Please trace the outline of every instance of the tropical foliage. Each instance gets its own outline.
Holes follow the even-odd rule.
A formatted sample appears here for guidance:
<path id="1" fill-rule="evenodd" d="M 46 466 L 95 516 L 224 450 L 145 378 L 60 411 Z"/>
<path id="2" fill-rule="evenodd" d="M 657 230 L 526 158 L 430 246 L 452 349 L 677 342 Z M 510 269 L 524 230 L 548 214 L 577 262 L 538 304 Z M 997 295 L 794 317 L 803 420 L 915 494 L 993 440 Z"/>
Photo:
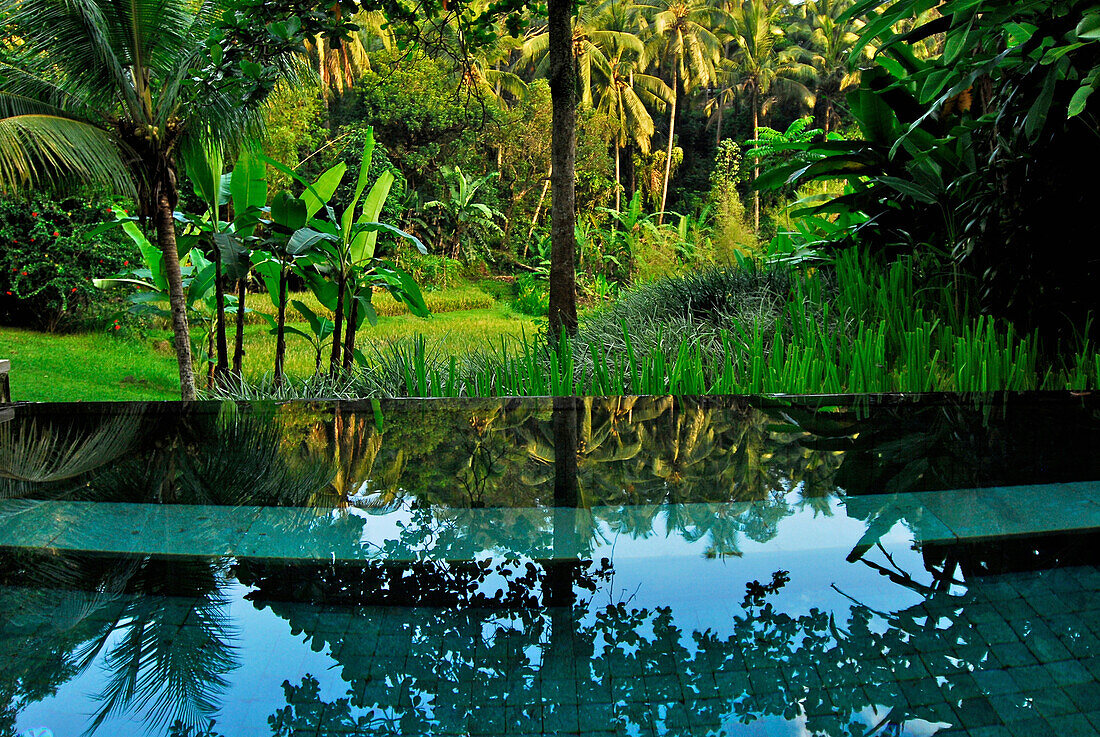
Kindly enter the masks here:
<path id="1" fill-rule="evenodd" d="M 549 319 L 551 352 L 559 350 L 557 328 L 574 332 L 568 301 L 595 308 L 630 299 L 630 289 L 711 269 L 791 269 L 788 310 L 824 308 L 849 271 L 853 246 L 870 277 L 922 298 L 919 308 L 898 302 L 878 316 L 888 354 L 914 332 L 928 333 L 941 352 L 923 363 L 928 375 L 951 375 L 958 338 L 976 351 L 986 335 L 1006 349 L 1021 340 L 1049 371 L 1025 384 L 1079 384 L 1096 338 L 1089 297 L 1098 264 L 1084 210 L 1096 195 L 1092 177 L 1066 191 L 1069 176 L 1094 166 L 1100 43 L 1095 7 L 1071 0 L 1024 6 L 958 0 L 930 9 L 915 0 L 881 6 L 876 0 L 583 2 L 565 25 L 571 55 L 555 57 L 552 23 L 520 4 L 418 10 L 363 1 L 357 8 L 180 4 L 174 0 L 142 0 L 134 10 L 99 1 L 72 7 L 47 0 L 12 0 L 1 6 L 9 39 L 0 54 L 0 112 L 19 134 L 0 132 L 0 187 L 68 188 L 78 181 L 113 188 L 127 236 L 143 254 L 143 270 L 128 277 L 135 309 L 171 321 L 184 397 L 192 396 L 191 346 L 210 363 L 208 386 L 247 384 L 243 338 L 256 293 L 268 292 L 275 351 L 272 380 L 283 383 L 287 334 L 294 337 L 333 381 L 372 364 L 358 343 L 363 322 L 375 322 L 374 293 L 388 290 L 417 315 L 428 311 L 412 273 L 432 287 L 493 278 L 506 286 L 496 296 Z M 760 360 L 798 349 L 837 366 L 839 387 L 864 386 L 825 342 L 782 321 L 761 329 L 782 336 L 782 348 L 765 348 Z M 660 336 L 631 334 L 636 352 L 671 357 Z M 7 297 L 21 305 L 62 283 L 41 290 L 28 274 Z M 899 365 L 865 386 L 912 386 Z M 12 243 L 41 236 L 26 217 Z M 912 285 L 895 282 L 898 262 L 911 270 Z M 1034 246 L 1039 241 L 1060 243 L 1059 258 Z M 7 258 L 18 268 L 30 255 Z"/>

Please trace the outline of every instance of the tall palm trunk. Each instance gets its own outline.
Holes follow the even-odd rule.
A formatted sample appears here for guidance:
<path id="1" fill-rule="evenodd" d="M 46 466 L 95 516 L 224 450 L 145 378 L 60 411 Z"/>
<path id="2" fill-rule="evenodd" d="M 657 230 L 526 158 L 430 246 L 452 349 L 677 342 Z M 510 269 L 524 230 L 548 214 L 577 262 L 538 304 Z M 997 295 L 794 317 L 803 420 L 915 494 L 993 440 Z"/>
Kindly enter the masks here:
<path id="1" fill-rule="evenodd" d="M 551 341 L 558 339 L 563 331 L 575 336 L 577 327 L 575 271 L 575 166 L 576 86 L 572 36 L 572 0 L 548 0 L 548 19 L 550 71 L 549 76 L 552 104 L 551 186 L 552 198 L 551 229 L 551 260 L 549 294 L 549 333 Z"/>
<path id="2" fill-rule="evenodd" d="M 621 208 L 621 186 L 620 163 L 620 153 L 621 149 L 617 137 L 615 143 L 615 180 L 616 184 L 615 195 L 615 208 L 616 212 L 619 212 Z"/>
<path id="3" fill-rule="evenodd" d="M 673 147 L 678 97 L 678 68 L 675 64 L 673 67 L 673 83 L 671 87 L 673 92 L 673 97 L 670 114 L 670 126 L 663 184 L 660 209 L 658 216 L 658 225 L 662 224 L 666 203 L 668 187 L 671 169 L 671 163 Z"/>
<path id="4" fill-rule="evenodd" d="M 337 293 L 337 300 L 334 315 L 334 325 L 332 350 L 330 360 L 329 373 L 334 376 L 339 372 L 341 357 L 342 340 L 340 340 L 343 316 L 344 292 L 345 285 L 343 272 L 339 272 L 336 279 Z"/>
<path id="5" fill-rule="evenodd" d="M 633 155 L 634 146 L 629 141 L 623 150 L 624 156 L 623 168 L 624 172 L 623 177 L 624 188 L 628 198 L 632 198 L 637 188 L 634 162 Z"/>
<path id="6" fill-rule="evenodd" d="M 237 285 L 237 295 L 238 299 L 235 326 L 235 341 L 232 373 L 239 378 L 241 377 L 244 351 L 243 341 L 244 337 L 245 311 L 245 303 L 248 277 L 247 273 L 243 278 L 239 279 Z"/>
<path id="7" fill-rule="evenodd" d="M 751 98 L 751 102 L 753 114 L 753 140 L 758 140 L 759 117 L 758 98 L 758 91 L 754 84 L 752 89 Z M 753 198 L 754 204 L 754 232 L 758 235 L 760 231 L 760 197 L 759 190 L 754 187 L 754 194 Z M 760 173 L 758 156 L 754 155 L 753 163 L 754 169 L 754 181 L 759 177 Z"/>
<path id="8" fill-rule="evenodd" d="M 716 147 L 720 145 L 722 138 L 723 108 L 720 94 L 718 104 L 716 131 Z"/>
<path id="9" fill-rule="evenodd" d="M 168 191 L 161 191 L 158 198 L 155 214 L 155 223 L 158 246 L 163 255 L 166 274 L 169 287 L 169 297 L 171 316 L 180 382 L 181 400 L 192 400 L 196 399 L 196 390 L 187 313 L 186 300 L 183 289 L 174 223 L 172 198 Z"/>
<path id="10" fill-rule="evenodd" d="M 532 238 L 550 185 L 553 172 L 553 167 L 551 166 L 542 187 L 540 196 L 532 220 L 528 235 L 528 239 Z M 527 245 L 525 245 L 524 258 L 526 258 L 527 250 Z"/>

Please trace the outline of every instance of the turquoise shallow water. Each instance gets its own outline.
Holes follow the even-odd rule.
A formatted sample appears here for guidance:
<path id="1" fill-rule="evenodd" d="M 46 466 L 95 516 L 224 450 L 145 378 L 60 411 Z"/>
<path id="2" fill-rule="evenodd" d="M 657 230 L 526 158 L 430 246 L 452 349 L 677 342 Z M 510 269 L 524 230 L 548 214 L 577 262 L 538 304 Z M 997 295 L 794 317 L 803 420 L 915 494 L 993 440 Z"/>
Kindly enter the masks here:
<path id="1" fill-rule="evenodd" d="M 17 405 L 0 438 L 0 735 L 435 735 L 574 734 L 597 735 L 1096 735 L 1100 726 L 1100 498 L 1097 403 L 1091 396 L 1020 395 L 988 397 L 720 399 L 645 398 L 258 405 Z"/>

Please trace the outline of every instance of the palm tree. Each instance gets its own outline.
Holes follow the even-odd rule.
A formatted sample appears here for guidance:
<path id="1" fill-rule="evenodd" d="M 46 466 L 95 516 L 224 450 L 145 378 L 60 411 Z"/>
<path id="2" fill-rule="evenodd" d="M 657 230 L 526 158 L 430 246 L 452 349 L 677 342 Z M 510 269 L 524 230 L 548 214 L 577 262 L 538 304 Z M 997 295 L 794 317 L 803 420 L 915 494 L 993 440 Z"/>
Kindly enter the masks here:
<path id="1" fill-rule="evenodd" d="M 733 43 L 732 63 L 741 82 L 736 86 L 741 92 L 747 94 L 753 118 L 753 140 L 757 139 L 762 106 L 769 98 L 773 85 L 800 93 L 807 99 L 812 99 L 812 93 L 794 78 L 799 75 L 805 76 L 812 71 L 798 60 L 800 49 L 796 46 L 781 47 L 777 44 L 785 38 L 780 22 L 789 9 L 788 0 L 745 0 L 738 6 L 733 7 L 730 14 L 732 22 L 728 27 Z M 754 191 L 754 228 L 759 233 L 760 204 L 758 191 Z M 759 158 L 754 156 L 754 177 L 759 177 Z"/>
<path id="2" fill-rule="evenodd" d="M 681 90 L 686 93 L 696 86 L 707 85 L 716 78 L 715 67 L 721 57 L 722 45 L 713 29 L 721 26 L 728 16 L 725 11 L 707 5 L 699 0 L 651 0 L 640 8 L 649 16 L 648 38 L 646 45 L 647 58 L 655 60 L 659 68 L 667 68 L 672 72 L 670 123 L 658 225 L 662 221 L 667 199 L 678 104 Z"/>
<path id="3" fill-rule="evenodd" d="M 203 139 L 226 141 L 235 140 L 254 118 L 256 108 L 243 105 L 231 88 L 191 83 L 191 74 L 222 6 L 215 0 L 86 0 L 82 2 L 57 2 L 53 0 L 0 0 L 0 13 L 23 43 L 15 59 L 0 63 L 0 118 L 29 117 L 38 128 L 38 138 L 24 138 L 22 144 L 38 141 L 31 159 L 45 168 L 45 162 L 59 161 L 78 174 L 98 160 L 125 172 L 136 194 L 141 215 L 152 221 L 166 268 L 182 399 L 195 398 L 195 384 L 184 292 L 177 248 L 173 212 L 178 201 L 177 156 L 182 148 Z M 18 160 L 19 143 L 0 137 L 3 160 Z M 66 141 L 65 151 L 49 142 Z"/>
<path id="4" fill-rule="evenodd" d="M 355 81 L 370 67 L 365 41 L 372 35 L 369 30 L 362 30 L 345 39 L 337 40 L 319 34 L 304 41 L 307 60 L 319 79 L 326 107 L 328 128 L 332 128 L 334 107 L 337 98 L 353 86 Z M 369 29 L 376 24 L 375 14 L 358 14 L 354 19 Z M 337 5 L 334 9 L 335 18 L 340 20 L 341 10 Z"/>
<path id="5" fill-rule="evenodd" d="M 615 211 L 619 210 L 621 204 L 620 165 L 621 151 L 627 146 L 634 143 L 643 154 L 648 154 L 654 129 L 653 119 L 646 104 L 661 109 L 672 102 L 675 93 L 658 77 L 640 73 L 637 60 L 624 59 L 621 50 L 608 64 L 609 74 L 596 81 L 595 109 L 612 122 L 614 132 L 616 189 L 615 194 Z"/>
<path id="6" fill-rule="evenodd" d="M 610 58 L 619 50 L 629 50 L 641 56 L 643 47 L 639 39 L 631 33 L 605 27 L 603 15 L 597 7 L 583 6 L 573 18 L 572 43 L 581 104 L 592 105 L 592 75 L 594 69 L 605 76 L 610 76 Z M 549 70 L 549 33 L 547 28 L 525 40 L 522 49 L 523 59 L 535 62 L 535 75 L 546 76 Z"/>
<path id="7" fill-rule="evenodd" d="M 528 86 L 519 75 L 501 67 L 506 65 L 509 57 L 520 45 L 520 41 L 507 36 L 502 36 L 491 45 L 466 59 L 463 66 L 460 84 L 469 88 L 484 96 L 494 98 L 502 108 L 508 108 L 508 100 L 504 97 L 505 93 L 518 100 L 526 97 Z"/>
<path id="8" fill-rule="evenodd" d="M 859 69 L 852 69 L 851 50 L 858 41 L 863 22 L 858 19 L 839 20 L 851 5 L 851 0 L 808 0 L 798 7 L 797 14 L 798 21 L 791 29 L 804 49 L 803 60 L 812 69 L 815 84 L 814 127 L 822 130 L 825 136 L 841 122 L 836 110 L 845 93 L 859 81 Z M 869 45 L 864 47 L 860 55 L 869 59 L 875 50 Z"/>

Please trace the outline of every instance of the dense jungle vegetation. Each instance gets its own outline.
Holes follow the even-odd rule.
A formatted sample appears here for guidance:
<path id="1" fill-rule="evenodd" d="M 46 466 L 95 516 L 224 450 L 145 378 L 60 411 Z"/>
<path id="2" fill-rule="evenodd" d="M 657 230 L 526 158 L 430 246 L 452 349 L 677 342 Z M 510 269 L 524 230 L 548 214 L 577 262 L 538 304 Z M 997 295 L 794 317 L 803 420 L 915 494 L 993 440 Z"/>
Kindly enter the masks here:
<path id="1" fill-rule="evenodd" d="M 1089 207 L 1098 200 L 1100 7 L 1085 0 L 1009 3 L 996 0 L 697 0 L 531 4 L 346 2 L 333 5 L 255 0 L 97 0 L 77 5 L 54 0 L 0 0 L 0 357 L 12 357 L 16 399 L 230 396 L 836 392 L 1096 388 L 1100 379 L 1092 296 L 1098 261 Z"/>

